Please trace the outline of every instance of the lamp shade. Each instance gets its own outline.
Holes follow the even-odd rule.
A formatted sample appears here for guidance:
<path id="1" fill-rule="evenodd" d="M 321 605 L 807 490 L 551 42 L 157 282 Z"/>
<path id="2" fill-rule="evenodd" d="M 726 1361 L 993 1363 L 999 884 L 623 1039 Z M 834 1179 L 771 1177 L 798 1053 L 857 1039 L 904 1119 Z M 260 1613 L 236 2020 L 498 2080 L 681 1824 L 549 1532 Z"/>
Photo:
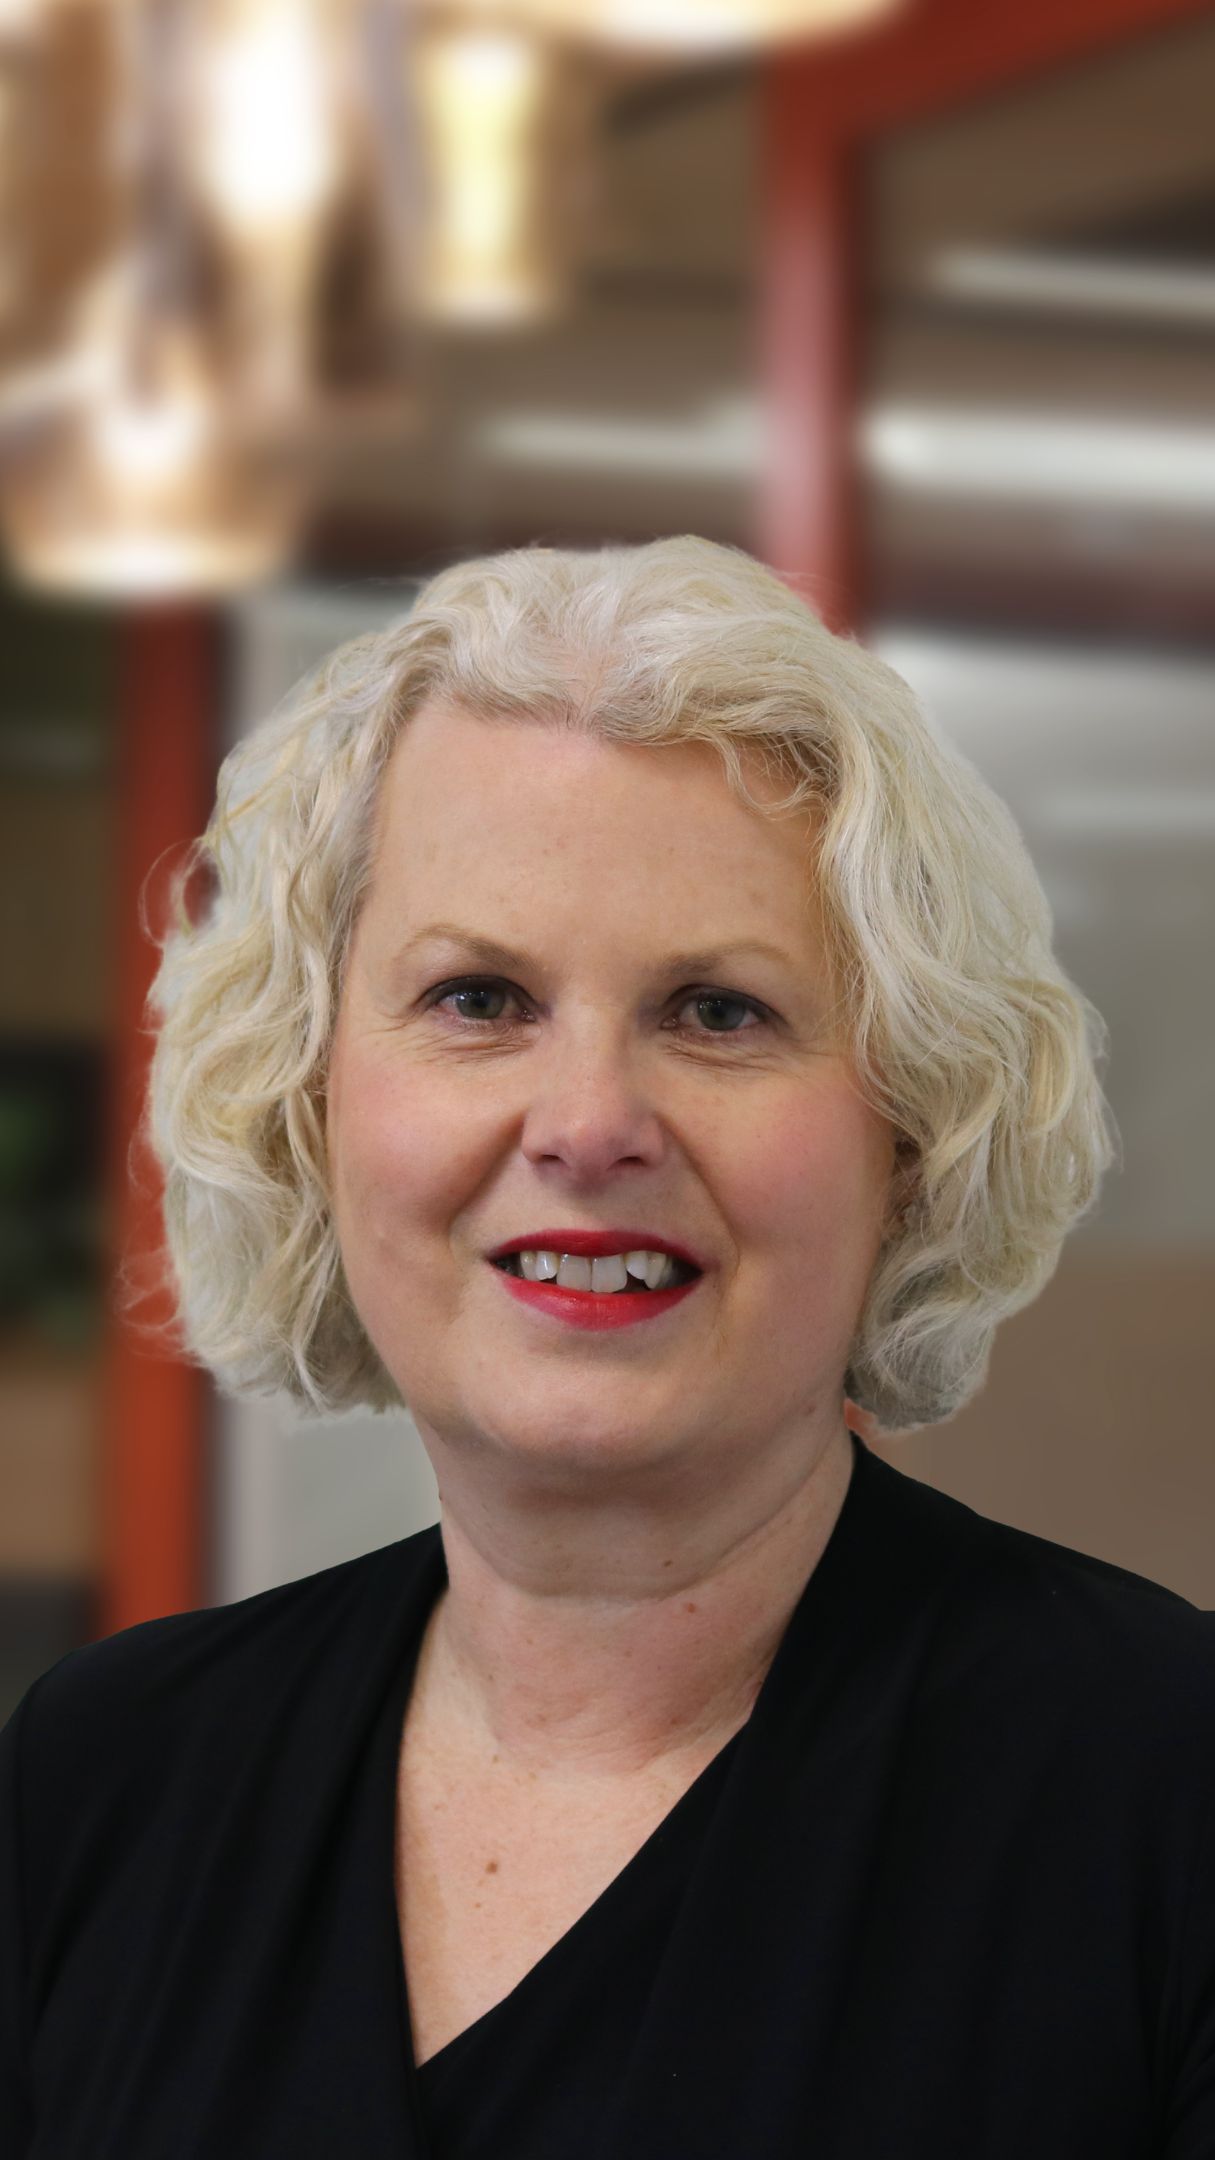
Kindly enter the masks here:
<path id="1" fill-rule="evenodd" d="M 517 0 L 513 15 L 545 33 L 600 45 L 670 52 L 743 52 L 771 45 L 804 41 L 853 28 L 895 12 L 900 0 Z"/>
<path id="2" fill-rule="evenodd" d="M 63 389 L 49 387 L 41 412 L 34 397 L 28 422 L 11 428 L 0 491 L 0 527 L 14 574 L 27 586 L 109 597 L 179 597 L 238 589 L 281 568 L 296 539 L 306 500 L 301 461 L 244 429 L 240 412 L 210 378 L 188 330 L 165 324 L 145 332 L 141 379 L 134 380 L 116 350 L 82 351 L 75 367 L 60 370 Z"/>

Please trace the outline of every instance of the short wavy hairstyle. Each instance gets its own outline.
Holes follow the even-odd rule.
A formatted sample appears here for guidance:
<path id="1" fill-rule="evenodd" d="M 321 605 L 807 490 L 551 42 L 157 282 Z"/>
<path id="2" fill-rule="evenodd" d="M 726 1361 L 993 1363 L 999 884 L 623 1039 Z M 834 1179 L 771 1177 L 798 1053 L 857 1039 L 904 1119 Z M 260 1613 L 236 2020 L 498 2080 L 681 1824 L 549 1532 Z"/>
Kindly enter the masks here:
<path id="1" fill-rule="evenodd" d="M 849 1357 L 844 1392 L 884 1430 L 904 1431 L 951 1416 L 983 1383 L 998 1322 L 1033 1299 L 1053 1273 L 1066 1232 L 1093 1201 L 1117 1140 L 1098 1077 L 1105 1026 L 1053 957 L 1051 912 L 1013 818 L 970 764 L 939 736 L 898 674 L 856 642 L 831 633 L 784 582 L 744 552 L 690 536 L 591 551 L 527 547 L 445 568 L 395 622 L 341 647 L 224 759 L 211 824 L 173 877 L 171 917 L 148 1007 L 156 1035 L 143 1132 L 163 1172 L 166 1251 L 177 1343 L 233 1394 L 287 1393 L 309 1414 L 402 1406 L 402 1396 L 362 1327 L 345 1280 L 329 1194 L 324 1119 L 328 1058 L 350 941 L 372 873 L 377 790 L 395 742 L 423 701 L 439 698 L 503 724 L 541 716 L 633 744 L 706 743 L 720 753 L 729 785 L 761 813 L 806 806 L 815 840 L 812 857 L 858 1088 L 895 1129 L 903 1200 L 879 1252 Z M 748 786 L 749 752 L 788 792 L 758 802 Z M 206 903 L 191 910 L 187 887 L 205 869 Z"/>

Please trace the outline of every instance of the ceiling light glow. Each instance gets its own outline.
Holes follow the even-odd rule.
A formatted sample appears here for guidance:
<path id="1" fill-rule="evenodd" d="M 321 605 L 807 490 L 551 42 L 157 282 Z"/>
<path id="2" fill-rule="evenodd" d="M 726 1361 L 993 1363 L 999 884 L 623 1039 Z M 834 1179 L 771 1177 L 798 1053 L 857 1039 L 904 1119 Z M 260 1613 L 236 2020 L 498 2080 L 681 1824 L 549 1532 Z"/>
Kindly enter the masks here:
<path id="1" fill-rule="evenodd" d="M 874 410 L 861 425 L 861 449 L 867 468 L 881 479 L 913 491 L 964 497 L 1158 507 L 1215 517 L 1215 430 L 1111 419 L 1094 420 L 1028 412 L 966 411 L 891 406 Z"/>

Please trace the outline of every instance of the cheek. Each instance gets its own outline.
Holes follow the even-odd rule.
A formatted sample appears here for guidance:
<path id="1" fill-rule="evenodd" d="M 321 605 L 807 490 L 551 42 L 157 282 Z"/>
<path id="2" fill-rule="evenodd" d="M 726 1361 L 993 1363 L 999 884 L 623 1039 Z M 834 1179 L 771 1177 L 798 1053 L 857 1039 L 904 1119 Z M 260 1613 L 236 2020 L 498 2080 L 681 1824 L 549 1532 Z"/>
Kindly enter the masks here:
<path id="1" fill-rule="evenodd" d="M 838 1265 L 853 1251 L 863 1267 L 877 1251 L 884 1199 L 886 1148 L 880 1126 L 851 1091 L 840 1087 L 810 1094 L 803 1090 L 766 1106 L 763 1115 L 749 1120 L 733 1152 L 730 1172 L 740 1230 L 749 1227 L 758 1242 L 789 1260 L 831 1257 Z"/>
<path id="2" fill-rule="evenodd" d="M 472 1121 L 461 1115 L 452 1090 L 435 1075 L 404 1070 L 393 1060 L 366 1052 L 348 1058 L 335 1100 L 335 1182 L 339 1235 L 365 1247 L 391 1237 L 393 1251 L 401 1254 L 400 1226 L 421 1230 L 429 1220 L 447 1221 L 466 1184 L 475 1178 L 479 1151 Z"/>

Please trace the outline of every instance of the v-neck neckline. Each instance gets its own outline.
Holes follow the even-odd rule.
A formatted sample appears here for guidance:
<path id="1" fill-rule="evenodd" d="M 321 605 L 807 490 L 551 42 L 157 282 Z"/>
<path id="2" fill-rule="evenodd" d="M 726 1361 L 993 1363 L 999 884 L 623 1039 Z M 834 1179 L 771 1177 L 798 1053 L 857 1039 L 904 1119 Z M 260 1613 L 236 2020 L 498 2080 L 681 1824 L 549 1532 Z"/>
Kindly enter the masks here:
<path id="1" fill-rule="evenodd" d="M 507 1992 L 419 2065 L 414 2054 L 410 2026 L 410 2055 L 414 2076 L 424 2091 L 429 2071 L 440 2077 L 466 2051 L 478 2045 L 495 2022 L 506 2022 L 536 1990 L 552 1987 L 558 1969 L 580 1953 L 585 1937 L 608 1923 L 620 1900 L 634 1896 L 663 1847 L 704 1799 L 707 1789 L 723 1776 L 749 1719 L 721 1746 L 611 1879 Z M 402 1981 L 407 1999 L 407 1975 L 402 1955 Z"/>
<path id="2" fill-rule="evenodd" d="M 433 1545 L 427 1568 L 415 1586 L 404 1621 L 410 1642 L 385 1697 L 375 1748 L 375 1777 L 380 1789 L 381 1890 L 387 1877 L 383 1909 L 391 1925 L 380 1931 L 392 1958 L 400 2061 L 413 2133 L 420 2154 L 429 2153 L 423 2104 L 428 2071 L 437 2079 L 500 2018 L 504 2021 L 534 1989 L 547 1984 L 554 1968 L 581 1945 L 583 1938 L 622 1896 L 632 1893 L 637 1873 L 644 1872 L 664 1838 L 704 1794 L 705 1785 L 721 1778 L 724 1790 L 748 1737 L 763 1724 L 781 1688 L 790 1643 L 808 1606 L 816 1605 L 823 1588 L 813 1589 L 831 1555 L 838 1559 L 845 1519 L 854 1516 L 870 1458 L 865 1442 L 852 1434 L 853 1467 L 844 1500 L 827 1542 L 805 1582 L 747 1720 L 718 1751 L 611 1881 L 505 1995 L 419 2065 L 416 2061 L 396 1892 L 397 1781 L 405 1718 L 426 1628 L 448 1578 L 440 1525 L 433 1525 Z"/>
<path id="3" fill-rule="evenodd" d="M 632 1894 L 638 1878 L 705 1795 L 706 1788 L 724 1776 L 758 1704 L 759 1695 L 747 1718 L 711 1757 L 613 1877 L 504 1995 L 418 2065 L 416 2058 L 396 1890 L 396 1784 L 405 1723 L 426 1628 L 448 1580 L 440 1532 L 437 1524 L 432 1576 L 423 1586 L 425 1603 L 411 1611 L 412 1651 L 402 1660 L 396 1682 L 386 1697 L 382 1729 L 395 1734 L 392 1768 L 389 1851 L 389 1893 L 395 1935 L 398 2019 L 409 2079 L 416 2096 L 433 2064 L 445 2069 L 465 2043 L 480 2039 L 491 2021 L 516 2009 L 520 1996 L 549 1982 L 553 1968 L 579 1946 L 585 1933 L 601 1921 L 622 1896 Z"/>

